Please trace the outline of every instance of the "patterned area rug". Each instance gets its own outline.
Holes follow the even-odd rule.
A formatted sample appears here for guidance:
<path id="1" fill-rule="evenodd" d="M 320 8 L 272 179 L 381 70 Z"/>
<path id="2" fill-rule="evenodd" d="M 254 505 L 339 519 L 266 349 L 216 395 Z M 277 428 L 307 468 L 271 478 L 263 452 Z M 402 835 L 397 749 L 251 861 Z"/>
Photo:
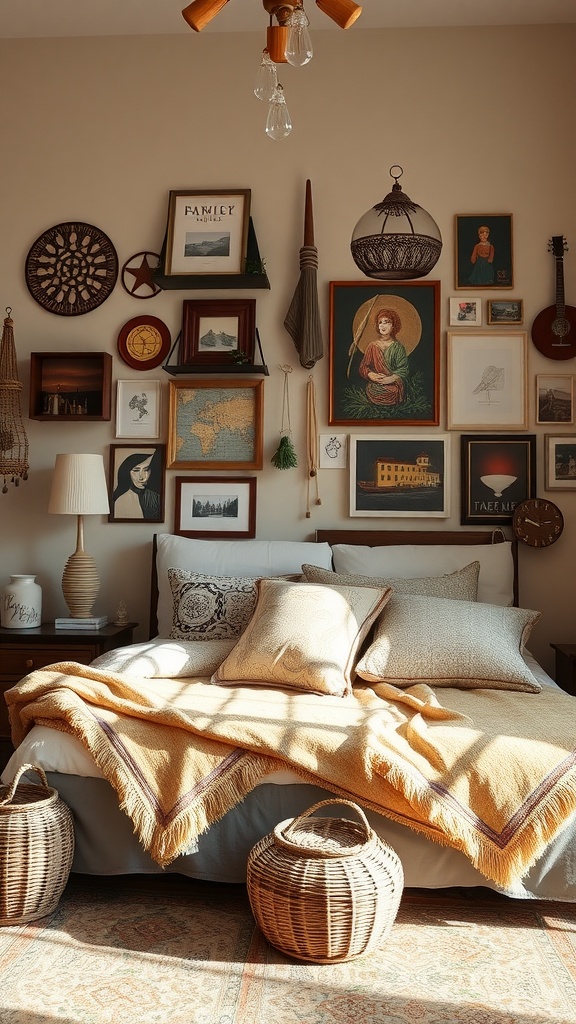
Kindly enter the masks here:
<path id="1" fill-rule="evenodd" d="M 342 964 L 320 966 L 291 960 L 269 946 L 254 923 L 244 887 L 197 882 L 174 876 L 90 879 L 73 875 L 54 915 L 28 925 L 0 927 L 0 1021 L 4 1024 L 305 1024 L 576 1024 L 576 906 L 509 900 L 484 890 L 406 891 L 391 935 L 373 954 Z"/>

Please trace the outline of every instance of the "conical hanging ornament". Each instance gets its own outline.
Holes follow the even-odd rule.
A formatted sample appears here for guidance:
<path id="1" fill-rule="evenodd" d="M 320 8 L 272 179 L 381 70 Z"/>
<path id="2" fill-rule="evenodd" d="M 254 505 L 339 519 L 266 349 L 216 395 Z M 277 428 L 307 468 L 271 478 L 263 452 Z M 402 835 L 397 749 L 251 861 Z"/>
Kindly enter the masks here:
<path id="1" fill-rule="evenodd" d="M 22 385 L 18 378 L 17 363 L 11 314 L 11 307 L 6 307 L 7 315 L 4 322 L 0 351 L 0 475 L 3 479 L 2 493 L 8 493 L 8 481 L 18 486 L 21 479 L 26 480 L 28 476 L 28 442 L 22 419 L 20 400 Z"/>
<path id="2" fill-rule="evenodd" d="M 298 463 L 297 455 L 291 439 L 291 430 L 289 400 L 288 376 L 292 371 L 292 367 L 286 363 L 280 367 L 284 374 L 283 397 L 281 429 L 281 437 L 278 447 L 270 460 L 272 465 L 276 468 L 281 470 L 293 468 L 297 467 Z"/>

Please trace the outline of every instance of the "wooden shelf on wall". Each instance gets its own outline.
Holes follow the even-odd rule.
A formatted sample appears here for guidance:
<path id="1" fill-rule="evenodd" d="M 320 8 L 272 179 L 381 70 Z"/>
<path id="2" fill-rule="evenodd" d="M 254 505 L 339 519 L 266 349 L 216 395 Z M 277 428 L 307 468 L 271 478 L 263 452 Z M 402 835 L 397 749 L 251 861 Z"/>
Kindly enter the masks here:
<path id="1" fill-rule="evenodd" d="M 172 376 L 189 375 L 189 376 L 210 374 L 214 375 L 243 374 L 269 376 L 269 368 L 265 365 L 261 341 L 258 329 L 256 327 L 255 346 L 260 357 L 261 363 L 233 362 L 227 363 L 221 361 L 217 363 L 187 364 L 170 365 L 170 360 L 180 340 L 181 332 L 177 336 L 170 352 L 162 368 Z"/>
<path id="2" fill-rule="evenodd" d="M 161 249 L 159 267 L 152 273 L 153 281 L 162 289 L 186 290 L 195 289 L 211 290 L 226 289 L 270 289 L 270 283 L 267 274 L 263 271 L 259 273 L 191 275 L 165 275 L 162 270 L 165 260 L 167 238 L 165 238 Z M 262 262 L 251 216 L 249 222 L 246 264 L 256 266 L 261 266 Z"/>

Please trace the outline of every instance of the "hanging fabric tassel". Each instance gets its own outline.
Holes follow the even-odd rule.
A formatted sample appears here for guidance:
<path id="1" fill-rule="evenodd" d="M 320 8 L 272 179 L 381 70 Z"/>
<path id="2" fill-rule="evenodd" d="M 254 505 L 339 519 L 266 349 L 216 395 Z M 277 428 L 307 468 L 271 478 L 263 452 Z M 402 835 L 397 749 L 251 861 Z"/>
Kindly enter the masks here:
<path id="1" fill-rule="evenodd" d="M 318 434 L 315 395 L 315 386 L 312 374 L 307 382 L 306 405 L 307 454 L 308 462 L 307 493 L 307 503 L 306 518 L 310 518 L 310 498 L 311 482 L 315 481 L 316 493 L 316 505 L 321 505 L 321 499 L 319 495 L 318 464 Z"/>
<path id="2" fill-rule="evenodd" d="M 281 432 L 280 430 L 281 437 L 278 447 L 271 459 L 271 462 L 274 467 L 281 470 L 295 468 L 298 464 L 297 455 L 291 439 L 291 428 L 289 399 L 288 376 L 292 371 L 292 367 L 286 364 L 279 367 L 284 373 Z"/>

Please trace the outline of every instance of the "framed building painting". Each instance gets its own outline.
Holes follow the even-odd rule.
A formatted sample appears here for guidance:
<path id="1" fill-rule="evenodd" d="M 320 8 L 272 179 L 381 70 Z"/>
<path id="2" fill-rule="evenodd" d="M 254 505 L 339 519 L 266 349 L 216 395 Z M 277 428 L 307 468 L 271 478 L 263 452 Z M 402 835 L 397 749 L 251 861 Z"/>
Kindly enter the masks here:
<path id="1" fill-rule="evenodd" d="M 329 353 L 329 425 L 362 425 L 374 427 L 383 425 L 430 426 L 439 424 L 439 361 L 440 285 L 439 281 L 412 281 L 395 283 L 330 282 Z"/>
<path id="2" fill-rule="evenodd" d="M 512 214 L 480 214 L 461 214 L 455 216 L 455 285 L 457 289 L 475 290 L 479 288 L 500 289 L 511 289 L 513 285 Z"/>
<path id="3" fill-rule="evenodd" d="M 517 504 L 526 499 L 536 497 L 536 434 L 515 435 L 461 435 L 461 524 L 500 525 L 511 523 L 514 510 Z"/>
<path id="4" fill-rule="evenodd" d="M 447 428 L 452 430 L 485 429 L 523 430 L 528 427 L 527 394 L 527 336 L 525 332 L 501 332 L 480 331 L 452 332 L 447 333 Z"/>
<path id="5" fill-rule="evenodd" d="M 168 469 L 263 469 L 263 380 L 244 378 L 240 380 L 210 379 L 178 379 L 169 383 Z"/>
<path id="6" fill-rule="evenodd" d="M 378 435 L 350 435 L 350 516 L 377 517 L 449 517 L 450 480 L 449 435 L 416 435 L 398 436 L 390 434 L 386 436 Z"/>

